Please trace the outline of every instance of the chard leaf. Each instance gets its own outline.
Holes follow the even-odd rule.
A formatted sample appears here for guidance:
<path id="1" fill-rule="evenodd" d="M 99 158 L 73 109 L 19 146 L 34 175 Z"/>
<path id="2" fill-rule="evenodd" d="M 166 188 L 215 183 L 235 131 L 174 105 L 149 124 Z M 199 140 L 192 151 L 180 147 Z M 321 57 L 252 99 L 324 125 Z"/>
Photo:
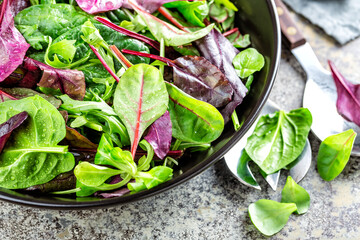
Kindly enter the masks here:
<path id="1" fill-rule="evenodd" d="M 247 48 L 251 43 L 250 39 L 250 35 L 248 34 L 242 35 L 238 29 L 234 32 L 229 35 L 226 36 L 227 39 L 232 43 L 234 47 L 239 48 Z"/>
<path id="2" fill-rule="evenodd" d="M 0 82 L 4 81 L 22 62 L 29 47 L 30 46 L 25 40 L 21 33 L 15 28 L 14 23 L 14 17 L 19 9 L 17 5 L 22 5 L 16 2 L 19 1 L 4 0 L 0 6 L 0 64 Z"/>
<path id="3" fill-rule="evenodd" d="M 232 62 L 235 57 L 239 52 L 231 43 L 230 41 L 219 32 L 217 30 L 213 29 L 208 35 L 201 39 L 196 41 L 195 43 L 198 48 L 200 53 L 204 57 L 217 67 L 219 68 L 229 81 L 234 91 L 232 101 L 227 104 L 221 111 L 224 118 L 226 124 L 230 119 L 231 114 L 233 113 L 235 109 L 243 100 L 247 92 L 246 88 L 237 74 L 232 64 Z"/>
<path id="4" fill-rule="evenodd" d="M 169 152 L 172 138 L 172 125 L 169 112 L 167 110 L 163 115 L 154 122 L 150 127 L 148 133 L 144 138 L 152 147 L 153 148 L 155 153 L 160 159 L 164 159 L 168 152 Z"/>
<path id="5" fill-rule="evenodd" d="M 202 29 L 195 32 L 185 32 L 165 22 L 145 11 L 137 6 L 132 4 L 133 7 L 138 14 L 142 17 L 151 33 L 159 42 L 163 39 L 166 46 L 177 46 L 184 45 L 188 44 L 205 36 L 214 28 L 214 23 Z"/>
<path id="6" fill-rule="evenodd" d="M 251 159 L 267 174 L 271 174 L 279 170 L 294 161 L 301 153 L 306 143 L 306 141 L 312 122 L 312 117 L 310 111 L 305 108 L 300 108 L 286 113 L 283 111 L 279 111 L 272 114 L 261 116 L 252 135 L 248 138 L 245 149 Z"/>
<path id="7" fill-rule="evenodd" d="M 237 73 L 239 77 L 243 78 L 247 78 L 248 77 L 252 74 L 257 71 L 260 71 L 263 67 L 265 63 L 264 57 L 255 49 L 253 48 L 248 48 L 248 49 L 241 51 L 233 60 L 233 64 Z"/>
<path id="8" fill-rule="evenodd" d="M 65 139 L 66 141 L 71 147 L 85 149 L 97 149 L 98 146 L 90 141 L 89 139 L 84 136 L 74 129 L 67 126 L 66 127 L 66 135 Z"/>
<path id="9" fill-rule="evenodd" d="M 218 110 L 213 106 L 205 102 L 196 99 L 188 95 L 172 84 L 166 84 L 169 95 L 169 109 L 172 125 L 173 137 L 186 142 L 201 143 L 210 143 L 220 136 L 224 127 L 224 121 Z"/>
<path id="10" fill-rule="evenodd" d="M 17 114 L 10 118 L 5 122 L 0 125 L 0 153 L 1 153 L 7 141 L 11 135 L 12 132 L 17 128 L 27 119 L 28 115 L 26 112 L 22 112 L 18 114 Z"/>
<path id="11" fill-rule="evenodd" d="M 281 202 L 284 203 L 295 203 L 297 207 L 296 213 L 299 214 L 303 214 L 307 212 L 310 206 L 310 196 L 308 192 L 302 187 L 297 184 L 292 178 L 291 176 L 288 176 L 286 183 L 282 191 L 281 196 L 282 194 Z"/>
<path id="12" fill-rule="evenodd" d="M 66 136 L 65 122 L 62 116 L 54 106 L 39 96 L 35 96 L 19 100 L 8 101 L 0 104 L 0 122 L 6 122 L 8 118 L 24 111 L 28 113 L 29 117 L 25 122 L 12 133 L 5 148 L 0 156 L 0 186 L 6 188 L 14 189 L 25 188 L 34 185 L 46 183 L 61 173 L 69 171 L 75 166 L 74 156 L 67 151 L 67 146 L 62 146 L 56 145 Z"/>
<path id="13" fill-rule="evenodd" d="M 296 203 L 280 203 L 275 201 L 262 199 L 256 202 L 249 205 L 248 211 L 252 222 L 258 230 L 266 236 L 270 236 L 280 231 L 286 224 L 290 216 L 293 212 L 297 210 Z"/>
<path id="14" fill-rule="evenodd" d="M 152 66 L 144 64 L 139 64 L 131 67 L 124 73 L 115 91 L 114 98 L 114 107 L 115 111 L 126 127 L 131 141 L 131 152 L 134 159 L 134 157 L 138 143 L 145 129 L 153 123 L 157 119 L 165 113 L 168 103 L 168 97 L 165 84 L 162 75 L 158 69 Z"/>
<path id="15" fill-rule="evenodd" d="M 205 27 L 205 25 L 203 21 L 207 16 L 209 13 L 209 9 L 207 5 L 206 1 L 189 2 L 187 1 L 176 1 L 164 4 L 164 7 L 169 8 L 175 8 L 184 16 L 186 20 L 196 26 Z"/>
<path id="16" fill-rule="evenodd" d="M 330 136 L 323 141 L 320 146 L 317 158 L 317 168 L 320 175 L 325 181 L 330 181 L 337 177 L 342 171 L 346 165 L 350 157 L 355 138 L 357 134 L 351 129 L 345 131 L 345 132 Z"/>
<path id="17" fill-rule="evenodd" d="M 347 120 L 353 122 L 359 126 L 360 126 L 360 84 L 354 84 L 346 80 L 343 75 L 339 72 L 333 63 L 329 60 L 329 65 L 332 73 L 337 90 L 337 94 L 338 96 L 336 105 L 339 113 L 342 116 Z"/>

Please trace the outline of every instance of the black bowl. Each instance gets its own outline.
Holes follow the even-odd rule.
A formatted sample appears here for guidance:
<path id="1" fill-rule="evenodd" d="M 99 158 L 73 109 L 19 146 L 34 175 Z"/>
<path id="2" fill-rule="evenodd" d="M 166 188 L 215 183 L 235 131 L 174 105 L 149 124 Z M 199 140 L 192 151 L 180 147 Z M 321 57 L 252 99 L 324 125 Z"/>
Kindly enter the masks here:
<path id="1" fill-rule="evenodd" d="M 207 151 L 185 156 L 181 160 L 180 166 L 173 179 L 157 187 L 131 195 L 108 199 L 102 199 L 93 197 L 89 198 L 84 198 L 58 197 L 39 195 L 39 196 L 21 193 L 13 190 L 4 189 L 0 188 L 0 199 L 29 206 L 62 209 L 72 209 L 102 207 L 106 207 L 117 204 L 122 204 L 142 199 L 159 193 L 174 187 L 190 179 L 203 171 L 220 159 L 246 132 L 255 121 L 268 97 L 274 82 L 277 69 L 280 57 L 280 29 L 275 6 L 272 0 L 236 0 L 234 1 L 239 10 L 237 13 L 237 25 L 241 32 L 250 34 L 253 46 L 264 55 L 266 61 L 265 66 L 262 71 L 256 74 L 250 94 L 245 98 L 243 103 L 238 107 L 237 112 L 240 117 L 240 121 L 244 123 L 238 132 L 234 132 L 232 123 L 227 124 L 223 133 L 219 139 L 213 143 L 211 148 Z M 179 173 L 181 169 L 182 174 Z"/>

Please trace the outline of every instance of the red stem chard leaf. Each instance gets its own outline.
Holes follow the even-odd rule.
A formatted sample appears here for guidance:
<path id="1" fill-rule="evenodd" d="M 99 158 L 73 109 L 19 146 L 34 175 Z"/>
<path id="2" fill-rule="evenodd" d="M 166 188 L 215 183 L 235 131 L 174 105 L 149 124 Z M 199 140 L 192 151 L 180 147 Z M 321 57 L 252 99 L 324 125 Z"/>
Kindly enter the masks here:
<path id="1" fill-rule="evenodd" d="M 339 72 L 333 63 L 329 60 L 329 65 L 332 73 L 337 90 L 337 96 L 338 94 L 337 103 L 337 109 L 340 115 L 344 117 L 347 120 L 353 122 L 360 127 L 360 84 L 354 84 L 346 80 L 343 75 Z"/>
<path id="2" fill-rule="evenodd" d="M 138 143 L 145 129 L 166 112 L 168 104 L 168 96 L 162 75 L 158 69 L 152 66 L 144 64 L 139 64 L 131 67 L 123 74 L 115 91 L 114 98 L 114 107 L 115 111 L 126 127 L 130 137 L 131 143 L 131 152 L 134 159 L 134 157 Z"/>
<path id="3" fill-rule="evenodd" d="M 203 38 L 199 40 L 195 41 L 195 43 L 198 48 L 200 53 L 204 57 L 217 67 L 222 71 L 229 81 L 234 91 L 234 94 L 231 102 L 229 103 L 220 111 L 222 114 L 226 123 L 230 120 L 230 116 L 234 111 L 236 107 L 240 104 L 248 91 L 245 86 L 241 80 L 238 76 L 232 64 L 232 62 L 235 57 L 239 52 L 226 37 L 224 37 L 221 33 L 214 29 L 207 35 Z"/>
<path id="4" fill-rule="evenodd" d="M 69 146 L 76 148 L 89 149 L 97 149 L 98 147 L 97 145 L 93 143 L 87 138 L 74 129 L 67 126 L 66 127 L 66 135 L 65 139 Z"/>
<path id="5" fill-rule="evenodd" d="M 330 136 L 323 141 L 320 146 L 317 158 L 317 168 L 320 175 L 325 181 L 330 181 L 337 177 L 342 171 L 346 165 L 350 157 L 354 142 L 357 134 L 351 129 L 345 131 L 345 132 Z"/>
<path id="6" fill-rule="evenodd" d="M 154 150 L 155 154 L 161 159 L 165 159 L 163 158 L 169 153 L 172 137 L 172 125 L 169 112 L 167 110 L 164 115 L 163 115 L 154 122 L 150 127 L 148 133 L 144 138 L 151 145 Z"/>
<path id="7" fill-rule="evenodd" d="M 251 43 L 249 34 L 242 35 L 238 29 L 239 28 L 235 28 L 223 34 L 233 45 L 234 47 L 239 48 L 244 48 L 248 47 Z"/>
<path id="8" fill-rule="evenodd" d="M 205 102 L 196 99 L 185 93 L 175 86 L 169 83 L 166 84 L 169 95 L 169 109 L 172 125 L 173 137 L 186 142 L 197 143 L 210 143 L 220 136 L 224 127 L 224 122 L 223 118 L 217 109 L 213 106 Z"/>
<path id="9" fill-rule="evenodd" d="M 166 46 L 176 46 L 185 45 L 190 43 L 207 35 L 213 28 L 215 24 L 212 24 L 202 29 L 195 32 L 185 32 L 167 23 L 145 11 L 145 10 L 135 4 L 130 2 L 132 6 L 138 14 L 142 17 L 148 28 L 152 34 L 159 42 L 163 39 Z"/>
<path id="10" fill-rule="evenodd" d="M 20 32 L 15 28 L 14 23 L 14 18 L 13 18 L 19 9 L 16 9 L 18 5 L 16 5 L 18 1 L 4 0 L 0 7 L 0 82 L 4 81 L 23 61 L 24 58 L 27 51 L 30 46 L 26 41 Z"/>
<path id="11" fill-rule="evenodd" d="M 13 130 L 20 126 L 27 118 L 28 116 L 27 112 L 22 112 L 18 114 L 17 114 L 10 118 L 5 122 L 0 125 L 0 153 L 1 153 L 3 149 Z"/>

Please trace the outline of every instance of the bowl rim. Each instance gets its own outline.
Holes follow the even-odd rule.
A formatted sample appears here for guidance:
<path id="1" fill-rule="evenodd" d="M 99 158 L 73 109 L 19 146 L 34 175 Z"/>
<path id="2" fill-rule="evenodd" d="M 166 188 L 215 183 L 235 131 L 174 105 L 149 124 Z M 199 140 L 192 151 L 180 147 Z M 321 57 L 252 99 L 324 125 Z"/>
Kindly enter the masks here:
<path id="1" fill-rule="evenodd" d="M 222 147 L 221 146 L 222 151 L 216 151 L 205 161 L 203 161 L 177 177 L 154 188 L 131 195 L 123 196 L 120 198 L 113 198 L 91 201 L 65 202 L 67 201 L 56 202 L 54 199 L 47 201 L 40 199 L 30 200 L 24 197 L 15 195 L 5 192 L 0 192 L 0 199 L 9 202 L 31 207 L 51 209 L 64 210 L 103 208 L 114 206 L 137 201 L 153 196 L 171 189 L 200 174 L 223 157 L 244 135 L 255 121 L 260 113 L 270 94 L 272 88 L 274 84 L 280 61 L 281 51 L 281 35 L 279 19 L 274 1 L 270 0 L 266 0 L 269 9 L 272 21 L 274 38 L 274 46 L 273 44 L 275 60 L 270 66 L 268 77 L 269 78 L 264 87 L 265 91 L 260 95 L 260 99 L 250 112 L 250 116 L 242 127 L 241 131 L 236 132 L 232 138 Z"/>

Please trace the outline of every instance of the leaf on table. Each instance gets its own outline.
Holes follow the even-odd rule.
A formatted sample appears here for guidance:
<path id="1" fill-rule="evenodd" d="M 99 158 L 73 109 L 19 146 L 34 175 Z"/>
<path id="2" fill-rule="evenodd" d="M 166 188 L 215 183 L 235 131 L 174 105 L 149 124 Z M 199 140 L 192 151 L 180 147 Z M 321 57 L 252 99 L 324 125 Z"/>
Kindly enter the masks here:
<path id="1" fill-rule="evenodd" d="M 195 43 L 198 48 L 200 53 L 204 57 L 221 70 L 229 81 L 234 91 L 233 97 L 231 101 L 222 109 L 220 111 L 222 114 L 226 123 L 230 120 L 230 116 L 234 111 L 236 107 L 240 104 L 248 91 L 241 80 L 238 76 L 232 64 L 232 62 L 235 57 L 239 52 L 226 37 L 224 37 L 221 33 L 214 29 L 207 35 L 203 38 L 199 40 L 195 41 Z"/>
<path id="2" fill-rule="evenodd" d="M 175 86 L 169 83 L 166 84 L 169 95 L 169 109 L 172 125 L 173 137 L 186 142 L 197 143 L 209 143 L 217 139 L 221 134 L 224 128 L 224 121 L 219 111 L 213 106 L 205 102 L 196 99 L 185 93 Z"/>
<path id="3" fill-rule="evenodd" d="M 286 183 L 282 191 L 281 196 L 282 194 L 281 202 L 284 203 L 295 203 L 297 207 L 296 213 L 299 214 L 303 214 L 307 212 L 310 206 L 310 196 L 308 192 L 294 181 L 291 176 L 288 176 Z"/>
<path id="4" fill-rule="evenodd" d="M 339 72 L 333 63 L 329 60 L 329 64 L 333 77 L 337 90 L 337 94 L 338 96 L 336 105 L 339 113 L 342 116 L 347 120 L 353 122 L 359 126 L 360 126 L 360 84 L 354 84 L 346 80 L 343 75 Z"/>
<path id="5" fill-rule="evenodd" d="M 10 118 L 5 122 L 0 125 L 0 153 L 1 153 L 7 141 L 11 135 L 12 132 L 17 128 L 27 119 L 28 115 L 26 112 L 22 112 L 18 114 L 17 114 Z"/>
<path id="6" fill-rule="evenodd" d="M 278 232 L 285 226 L 288 221 L 289 217 L 293 212 L 297 210 L 296 203 L 281 203 L 271 200 L 261 199 L 256 202 L 249 205 L 248 210 L 251 221 L 260 232 L 267 236 L 270 236 Z"/>
<path id="7" fill-rule="evenodd" d="M 283 111 L 278 111 L 272 114 L 261 116 L 252 135 L 247 140 L 245 149 L 251 159 L 268 175 L 278 171 L 294 161 L 300 155 L 304 148 L 312 122 L 312 116 L 309 110 L 305 108 L 299 108 L 286 113 Z"/>
<path id="8" fill-rule="evenodd" d="M 35 185 L 46 183 L 61 173 L 69 171 L 74 167 L 75 163 L 74 156 L 67 151 L 67 146 L 61 146 L 57 144 L 66 136 L 65 121 L 57 109 L 47 101 L 39 96 L 28 97 L 28 98 L 0 103 L 0 122 L 5 122 L 11 117 L 24 111 L 28 113 L 29 117 L 22 125 L 13 131 L 0 157 L 0 186 L 6 188 L 15 189 L 26 188 Z"/>
<path id="9" fill-rule="evenodd" d="M 151 125 L 147 134 L 144 138 L 152 147 L 153 148 L 155 153 L 160 159 L 164 159 L 164 158 L 167 154 L 169 152 L 172 138 L 172 125 L 169 112 L 167 111 Z"/>
<path id="10" fill-rule="evenodd" d="M 327 137 L 320 145 L 318 154 L 317 159 L 317 168 L 320 175 L 325 181 L 330 181 L 337 177 L 342 171 L 346 165 L 350 157 L 354 142 L 357 134 L 351 129 L 347 130 L 347 131 L 334 135 Z"/>
<path id="11" fill-rule="evenodd" d="M 17 3 L 19 1 L 4 0 L 0 6 L 0 70 L 0 82 L 4 81 L 22 62 L 28 49 L 30 45 L 26 41 L 20 32 L 15 28 L 14 23 L 14 17 L 18 10 L 21 4 Z"/>

